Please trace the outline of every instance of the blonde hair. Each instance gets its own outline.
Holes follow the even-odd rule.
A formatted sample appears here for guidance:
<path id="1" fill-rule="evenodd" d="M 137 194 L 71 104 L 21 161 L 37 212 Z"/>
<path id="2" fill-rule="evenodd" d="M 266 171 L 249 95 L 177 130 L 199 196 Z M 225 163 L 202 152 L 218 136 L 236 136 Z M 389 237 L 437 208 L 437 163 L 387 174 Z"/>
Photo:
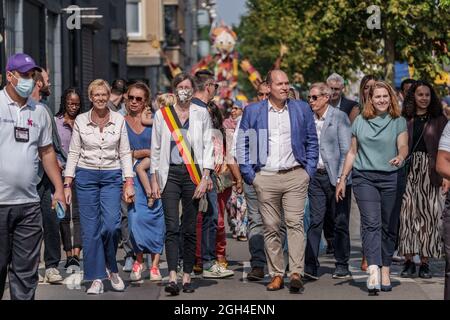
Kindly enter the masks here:
<path id="1" fill-rule="evenodd" d="M 109 84 L 106 80 L 100 79 L 96 79 L 89 84 L 88 91 L 88 96 L 91 97 L 91 95 L 94 89 L 100 87 L 101 87 L 105 88 L 108 92 L 109 95 L 111 95 L 111 88 Z"/>
<path id="2" fill-rule="evenodd" d="M 167 93 L 159 96 L 158 97 L 156 101 L 160 109 L 161 108 L 175 105 L 177 100 L 174 94 Z"/>
<path id="3" fill-rule="evenodd" d="M 374 93 L 375 89 L 385 89 L 388 91 L 390 98 L 390 104 L 388 112 L 393 119 L 398 118 L 401 114 L 401 110 L 394 90 L 391 85 L 390 85 L 384 81 L 377 81 L 370 89 L 367 101 L 364 107 L 363 113 L 362 114 L 363 118 L 367 120 L 372 119 L 376 117 L 376 110 L 373 104 L 372 100 Z"/>

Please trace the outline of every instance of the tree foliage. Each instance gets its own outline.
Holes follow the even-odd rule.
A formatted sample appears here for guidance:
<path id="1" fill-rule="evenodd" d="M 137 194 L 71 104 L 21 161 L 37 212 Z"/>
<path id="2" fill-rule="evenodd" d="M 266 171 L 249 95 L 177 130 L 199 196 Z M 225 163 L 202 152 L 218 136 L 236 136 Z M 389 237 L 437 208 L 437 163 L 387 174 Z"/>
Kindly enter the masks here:
<path id="1" fill-rule="evenodd" d="M 301 73 L 307 82 L 322 81 L 332 72 L 337 72 L 349 78 L 357 70 L 378 75 L 392 81 L 394 61 L 406 61 L 414 66 L 415 77 L 433 80 L 445 65 L 450 65 L 450 55 L 448 48 L 450 33 L 450 0 L 392 0 L 388 1 L 380 0 L 363 1 L 359 0 L 247 0 L 248 12 L 243 18 L 237 31 L 240 39 L 239 49 L 242 55 L 248 58 L 262 74 L 270 70 L 278 54 L 281 41 L 289 47 L 289 52 L 284 59 L 282 66 L 292 78 L 295 73 Z M 367 11 L 369 5 L 376 5 L 380 8 L 381 29 L 369 29 L 367 23 L 372 14 Z"/>

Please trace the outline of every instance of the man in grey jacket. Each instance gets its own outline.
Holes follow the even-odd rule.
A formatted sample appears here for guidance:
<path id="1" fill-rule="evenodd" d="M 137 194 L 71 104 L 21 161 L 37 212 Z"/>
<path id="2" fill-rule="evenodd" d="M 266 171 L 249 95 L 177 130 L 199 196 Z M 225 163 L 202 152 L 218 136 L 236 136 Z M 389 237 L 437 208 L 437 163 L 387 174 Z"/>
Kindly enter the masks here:
<path id="1" fill-rule="evenodd" d="M 350 252 L 349 224 L 351 188 L 347 187 L 347 194 L 344 200 L 336 204 L 335 195 L 335 187 L 342 172 L 344 161 L 351 144 L 351 128 L 348 116 L 343 112 L 329 104 L 331 89 L 324 83 L 316 83 L 311 86 L 308 99 L 313 111 L 319 144 L 320 153 L 316 173 L 310 183 L 308 193 L 311 222 L 307 232 L 307 243 L 305 255 L 305 278 L 317 281 L 319 264 L 318 257 L 325 215 L 328 210 L 334 213 L 335 219 L 335 225 L 333 245 L 336 262 L 336 268 L 332 278 L 342 279 L 350 276 L 348 265 Z"/>

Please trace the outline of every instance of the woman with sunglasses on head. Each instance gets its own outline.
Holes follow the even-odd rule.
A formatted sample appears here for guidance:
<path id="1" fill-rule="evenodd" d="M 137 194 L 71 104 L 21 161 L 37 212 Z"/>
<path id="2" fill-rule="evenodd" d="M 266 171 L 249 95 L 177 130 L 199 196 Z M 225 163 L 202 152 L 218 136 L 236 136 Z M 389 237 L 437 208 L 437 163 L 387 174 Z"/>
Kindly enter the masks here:
<path id="1" fill-rule="evenodd" d="M 73 198 L 65 217 L 60 223 L 60 231 L 64 250 L 66 253 L 66 263 L 64 267 L 65 269 L 74 268 L 79 268 L 80 264 L 79 259 L 82 246 L 80 223 L 80 218 L 77 198 L 75 188 L 72 187 Z M 67 88 L 61 98 L 61 102 L 60 111 L 56 114 L 55 119 L 56 126 L 61 142 L 61 146 L 67 155 L 69 152 L 69 148 L 76 117 L 80 114 L 82 110 L 81 95 L 77 88 Z M 65 165 L 60 158 L 58 162 L 64 174 Z M 71 221 L 73 224 L 73 232 L 71 229 Z M 72 242 L 72 236 L 73 238 L 73 245 Z"/>
<path id="2" fill-rule="evenodd" d="M 92 283 L 86 294 L 101 295 L 104 291 L 102 280 L 109 279 L 114 290 L 119 291 L 125 291 L 125 284 L 119 275 L 116 257 L 119 239 L 121 220 L 121 199 L 130 204 L 134 199 L 133 173 L 131 153 L 124 117 L 118 113 L 110 110 L 107 105 L 112 90 L 105 80 L 99 79 L 93 81 L 88 88 L 88 95 L 92 105 L 91 110 L 78 116 L 75 121 L 71 141 L 65 175 L 64 188 L 67 205 L 72 202 L 72 184 L 75 178 L 75 186 L 79 202 L 80 220 L 82 233 L 84 268 L 84 280 Z M 123 184 L 123 175 L 127 181 Z"/>
<path id="3" fill-rule="evenodd" d="M 448 121 L 442 113 L 442 106 L 432 86 L 427 82 L 419 80 L 412 84 L 405 98 L 403 109 L 403 116 L 407 119 L 408 123 L 410 162 L 407 178 L 406 189 L 401 208 L 399 242 L 399 252 L 405 256 L 404 270 L 400 273 L 402 277 L 416 277 L 416 267 L 412 257 L 419 253 L 421 261 L 418 276 L 429 280 L 432 276 L 428 261 L 430 257 L 439 258 L 443 252 L 441 237 L 439 231 L 439 226 L 444 200 L 443 194 L 447 193 L 450 186 L 449 181 L 442 178 L 436 171 L 436 161 L 440 138 Z"/>
<path id="4" fill-rule="evenodd" d="M 131 241 L 136 255 L 136 260 L 133 266 L 130 277 L 131 281 L 140 281 L 142 278 L 142 273 L 145 269 L 144 258 L 144 254 L 150 254 L 152 259 L 152 266 L 150 270 L 150 281 L 161 281 L 162 279 L 159 268 L 160 257 L 163 251 L 165 230 L 164 218 L 161 201 L 155 201 L 152 197 L 152 191 L 149 178 L 149 171 L 151 163 L 150 159 L 151 153 L 150 147 L 153 122 L 147 110 L 151 101 L 151 95 L 149 87 L 140 81 L 129 86 L 127 94 L 126 106 L 129 114 L 125 117 L 127 130 L 133 157 L 135 164 L 135 170 L 138 176 L 134 178 L 134 183 L 136 191 L 136 198 L 133 204 L 129 205 L 128 214 Z"/>
<path id="5" fill-rule="evenodd" d="M 408 136 L 405 119 L 400 116 L 400 110 L 394 89 L 386 82 L 378 81 L 370 88 L 367 102 L 361 115 L 356 118 L 352 128 L 352 141 L 350 149 L 346 157 L 341 177 L 336 189 L 336 202 L 345 198 L 346 184 L 351 170 L 352 172 L 353 190 L 360 212 L 361 217 L 363 250 L 368 261 L 368 266 L 369 277 L 367 281 L 367 287 L 370 295 L 376 295 L 378 291 L 391 291 L 390 271 L 397 233 L 398 218 L 395 211 L 396 195 L 398 172 L 401 168 L 408 153 Z"/>

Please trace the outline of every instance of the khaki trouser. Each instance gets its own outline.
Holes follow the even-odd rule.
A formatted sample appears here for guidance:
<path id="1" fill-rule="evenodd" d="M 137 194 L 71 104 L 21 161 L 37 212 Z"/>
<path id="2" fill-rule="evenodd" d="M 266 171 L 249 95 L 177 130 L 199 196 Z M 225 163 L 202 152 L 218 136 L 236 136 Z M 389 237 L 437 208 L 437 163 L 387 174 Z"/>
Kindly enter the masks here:
<path id="1" fill-rule="evenodd" d="M 261 172 L 257 173 L 253 184 L 257 193 L 261 213 L 264 225 L 264 237 L 268 268 L 271 276 L 284 276 L 284 265 L 282 241 L 280 233 L 282 210 L 284 211 L 285 222 L 287 230 L 289 253 L 289 262 L 290 272 L 289 276 L 295 273 L 303 276 L 304 270 L 305 238 L 303 221 L 305 204 L 310 178 L 304 169 L 300 168 L 286 173 L 276 173 L 272 174 L 265 172 Z"/>

